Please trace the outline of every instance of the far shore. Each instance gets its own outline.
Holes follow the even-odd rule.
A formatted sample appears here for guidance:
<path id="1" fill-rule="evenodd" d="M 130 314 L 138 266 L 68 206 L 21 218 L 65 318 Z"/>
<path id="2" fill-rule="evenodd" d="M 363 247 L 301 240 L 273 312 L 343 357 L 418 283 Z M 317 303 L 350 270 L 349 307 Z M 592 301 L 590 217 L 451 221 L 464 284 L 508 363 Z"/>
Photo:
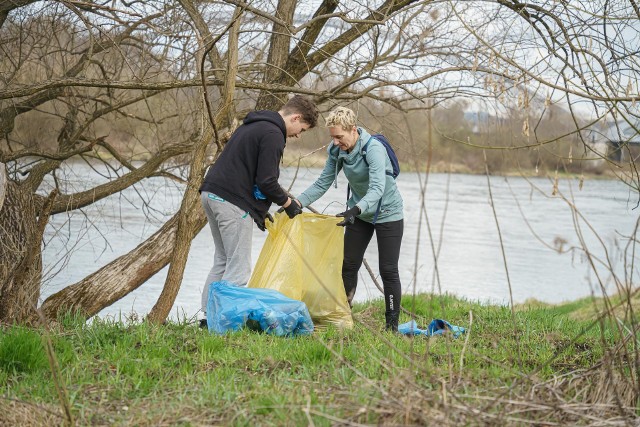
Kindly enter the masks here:
<path id="1" fill-rule="evenodd" d="M 498 170 L 490 170 L 491 176 L 511 176 L 555 178 L 584 180 L 585 179 L 620 179 L 632 176 L 627 167 L 621 167 L 614 164 L 608 168 L 598 172 L 591 169 L 583 171 L 564 171 L 541 168 L 537 169 L 520 168 L 506 168 Z M 441 160 L 434 161 L 428 166 L 426 160 L 421 160 L 419 165 L 401 161 L 400 168 L 401 172 L 415 172 L 419 171 L 423 173 L 428 169 L 429 173 L 448 174 L 486 175 L 484 165 L 473 167 L 460 162 L 449 162 Z M 285 150 L 281 164 L 282 167 L 313 169 L 321 170 L 324 166 L 326 159 L 326 151 L 323 147 L 312 152 L 289 148 Z M 150 158 L 149 153 L 133 154 L 131 161 L 136 164 L 146 161 Z M 93 156 L 97 162 L 101 160 L 106 161 L 114 160 L 112 156 L 103 150 Z M 74 158 L 64 161 L 70 164 L 85 163 L 87 159 Z M 214 160 L 210 157 L 209 161 Z"/>
<path id="2" fill-rule="evenodd" d="M 489 173 L 494 176 L 556 177 L 566 179 L 620 179 L 612 170 L 608 169 L 601 173 L 595 173 L 591 171 L 581 172 L 575 172 L 571 171 L 567 172 L 544 169 L 507 169 L 491 172 Z M 306 152 L 290 150 L 285 150 L 282 162 L 282 166 L 287 167 L 296 167 L 321 170 L 324 166 L 326 159 L 326 154 L 324 150 L 314 152 L 310 154 Z M 485 169 L 472 168 L 467 165 L 460 163 L 445 162 L 440 160 L 432 163 L 429 167 L 429 173 L 443 173 L 477 175 L 485 175 Z M 417 172 L 418 169 L 415 164 L 411 164 L 406 162 L 401 162 L 400 168 L 401 172 Z M 424 173 L 427 167 L 426 160 L 420 164 L 420 172 Z"/>

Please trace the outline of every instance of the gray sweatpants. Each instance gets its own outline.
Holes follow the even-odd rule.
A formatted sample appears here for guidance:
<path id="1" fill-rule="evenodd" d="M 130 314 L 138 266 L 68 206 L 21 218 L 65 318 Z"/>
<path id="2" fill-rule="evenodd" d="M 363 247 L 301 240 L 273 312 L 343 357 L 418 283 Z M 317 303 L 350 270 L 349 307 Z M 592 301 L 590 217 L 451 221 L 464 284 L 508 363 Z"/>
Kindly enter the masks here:
<path id="1" fill-rule="evenodd" d="M 206 312 L 209 288 L 210 283 L 224 280 L 243 287 L 248 282 L 251 272 L 251 255 L 253 220 L 249 214 L 233 204 L 209 192 L 201 192 L 201 201 L 209 223 L 215 247 L 214 264 L 207 277 L 203 291 L 201 301 L 202 311 Z"/>

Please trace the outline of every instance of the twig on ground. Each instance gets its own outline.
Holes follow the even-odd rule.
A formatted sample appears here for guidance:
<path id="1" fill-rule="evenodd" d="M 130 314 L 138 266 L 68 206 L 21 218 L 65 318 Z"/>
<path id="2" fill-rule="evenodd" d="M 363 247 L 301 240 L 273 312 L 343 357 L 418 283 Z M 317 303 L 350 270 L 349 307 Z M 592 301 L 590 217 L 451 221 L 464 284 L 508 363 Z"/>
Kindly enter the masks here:
<path id="1" fill-rule="evenodd" d="M 46 319 L 41 309 L 36 309 L 38 316 L 43 328 L 43 335 L 42 335 L 52 375 L 54 385 L 56 389 L 65 417 L 65 425 L 70 426 L 76 425 L 72 412 L 67 389 L 63 383 L 59 365 L 55 353 L 51 339 Z"/>

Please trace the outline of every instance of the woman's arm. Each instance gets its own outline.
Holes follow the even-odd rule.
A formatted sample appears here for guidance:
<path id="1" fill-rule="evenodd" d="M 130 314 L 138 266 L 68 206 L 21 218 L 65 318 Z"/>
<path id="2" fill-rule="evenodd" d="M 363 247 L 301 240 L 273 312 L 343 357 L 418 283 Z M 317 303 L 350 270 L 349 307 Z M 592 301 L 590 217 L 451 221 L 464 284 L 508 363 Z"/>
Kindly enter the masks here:
<path id="1" fill-rule="evenodd" d="M 297 199 L 302 205 L 304 207 L 308 206 L 324 195 L 336 178 L 337 174 L 340 170 L 336 169 L 337 157 L 330 152 L 334 144 L 330 144 L 327 150 L 328 156 L 324 167 L 320 175 L 315 182 L 304 191 Z"/>

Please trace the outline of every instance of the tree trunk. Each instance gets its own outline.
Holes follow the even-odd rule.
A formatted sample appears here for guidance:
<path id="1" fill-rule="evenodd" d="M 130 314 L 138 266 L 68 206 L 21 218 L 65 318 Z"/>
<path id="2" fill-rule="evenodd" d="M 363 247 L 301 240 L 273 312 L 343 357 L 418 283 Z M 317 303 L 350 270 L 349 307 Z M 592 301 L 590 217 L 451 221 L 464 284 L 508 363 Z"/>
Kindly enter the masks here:
<path id="1" fill-rule="evenodd" d="M 188 221 L 194 210 L 203 211 L 200 207 L 200 196 L 199 189 L 204 177 L 206 158 L 206 151 L 208 143 L 214 136 L 214 128 L 222 121 L 226 121 L 232 108 L 235 91 L 235 82 L 237 71 L 238 32 L 242 8 L 236 8 L 234 15 L 233 24 L 230 28 L 228 47 L 229 51 L 225 84 L 222 93 L 221 102 L 215 117 L 208 117 L 204 114 L 209 110 L 203 108 L 203 134 L 200 141 L 196 146 L 191 162 L 187 188 L 180 208 L 175 243 L 171 259 L 171 265 L 161 295 L 147 317 L 149 321 L 156 323 L 163 323 L 169 314 L 181 285 L 185 266 L 193 237 L 190 233 Z M 208 94 L 204 88 L 202 92 L 203 101 L 207 100 Z M 202 33 L 202 38 L 209 37 L 211 33 Z M 183 0 L 184 4 L 192 5 L 191 1 Z M 216 145 L 220 147 L 219 140 L 216 140 Z M 204 58 L 200 58 L 200 62 L 204 64 Z M 203 82 L 207 76 L 201 75 Z"/>
<path id="2" fill-rule="evenodd" d="M 394 13 L 407 7 L 411 4 L 417 3 L 417 0 L 386 0 L 376 10 L 370 9 L 369 15 L 361 17 L 360 22 L 355 23 L 347 30 L 324 44 L 317 43 L 318 31 L 323 26 L 327 20 L 316 20 L 303 36 L 300 44 L 302 49 L 295 48 L 283 68 L 286 72 L 282 73 L 275 79 L 268 83 L 291 84 L 298 82 L 311 71 L 354 41 L 359 39 L 379 22 Z M 331 13 L 336 9 L 337 3 L 325 0 L 318 9 L 316 16 Z M 314 46 L 314 51 L 308 55 L 309 48 L 301 46 Z M 303 59 L 300 54 L 301 50 L 305 55 Z"/>
<path id="3" fill-rule="evenodd" d="M 93 316 L 101 310 L 122 298 L 143 284 L 153 275 L 163 268 L 170 260 L 180 213 L 177 213 L 152 236 L 132 251 L 120 257 L 84 279 L 59 291 L 45 300 L 41 308 L 48 319 L 54 320 L 60 315 L 68 311 L 77 312 L 84 316 L 89 317 Z M 206 218 L 202 209 L 194 209 L 188 216 L 188 238 L 193 239 L 206 223 Z"/>
<path id="4" fill-rule="evenodd" d="M 26 323 L 35 313 L 35 309 L 39 297 L 42 272 L 41 245 L 41 236 L 38 232 L 38 226 L 35 200 L 30 192 L 22 191 L 21 187 L 7 179 L 4 165 L 0 163 L 0 185 L 1 189 L 0 218 L 0 323 Z"/>
<path id="5" fill-rule="evenodd" d="M 3 211 L 2 210 L 8 185 L 8 179 L 6 171 L 6 168 L 4 163 L 0 162 L 0 211 Z"/>
<path id="6" fill-rule="evenodd" d="M 271 38 L 269 52 L 263 82 L 268 83 L 273 82 L 277 80 L 285 66 L 289 55 L 291 37 L 288 28 L 274 22 Z M 267 91 L 262 91 L 256 104 L 256 110 L 278 110 L 286 101 L 286 93 L 277 94 Z M 297 2 L 296 0 L 280 0 L 277 7 L 276 13 L 276 17 L 290 25 L 292 24 Z"/>
<path id="7" fill-rule="evenodd" d="M 194 153 L 188 182 L 180 209 L 177 215 L 177 224 L 175 234 L 173 250 L 171 252 L 171 263 L 163 289 L 160 296 L 147 317 L 149 321 L 159 324 L 163 323 L 169 314 L 181 285 L 185 266 L 192 241 L 195 236 L 192 232 L 192 227 L 189 220 L 197 211 L 201 216 L 203 211 L 200 205 L 199 189 L 205 168 L 206 148 L 212 137 L 212 131 L 207 131 L 203 136 Z"/>

